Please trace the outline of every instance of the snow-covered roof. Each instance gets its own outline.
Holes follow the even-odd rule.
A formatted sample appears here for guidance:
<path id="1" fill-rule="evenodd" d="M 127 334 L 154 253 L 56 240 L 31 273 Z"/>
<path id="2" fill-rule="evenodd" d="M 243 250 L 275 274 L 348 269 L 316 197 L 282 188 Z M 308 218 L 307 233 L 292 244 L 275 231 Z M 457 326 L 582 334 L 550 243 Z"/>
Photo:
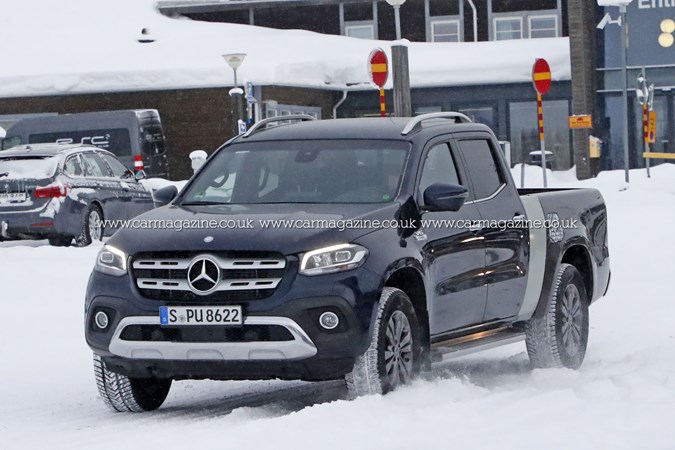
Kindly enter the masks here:
<path id="1" fill-rule="evenodd" d="M 257 85 L 279 85 L 344 89 L 348 85 L 352 89 L 368 88 L 367 58 L 373 48 L 382 47 L 389 53 L 390 41 L 369 41 L 297 30 L 278 30 L 234 24 L 200 22 L 165 17 L 155 9 L 154 0 L 118 0 L 114 2 L 95 0 L 71 0 L 64 2 L 32 1 L 6 2 L 0 22 L 0 41 L 4 50 L 0 67 L 0 97 L 9 97 L 123 91 L 232 86 L 233 74 L 221 54 L 245 52 L 247 57 L 238 71 L 238 82 L 250 81 Z M 531 80 L 532 64 L 536 58 L 546 58 L 551 66 L 554 80 L 569 80 L 571 75 L 568 38 L 556 38 L 472 43 L 413 43 L 409 45 L 412 87 L 468 85 L 526 82 Z M 138 43 L 142 28 L 149 29 L 154 43 Z"/>

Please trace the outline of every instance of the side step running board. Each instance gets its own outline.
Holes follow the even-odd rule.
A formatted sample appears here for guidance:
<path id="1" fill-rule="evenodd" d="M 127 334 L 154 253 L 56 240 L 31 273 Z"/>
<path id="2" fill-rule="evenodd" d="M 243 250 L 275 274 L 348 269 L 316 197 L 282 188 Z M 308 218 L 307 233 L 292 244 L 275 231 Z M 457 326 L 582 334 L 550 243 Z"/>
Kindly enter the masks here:
<path id="1" fill-rule="evenodd" d="M 519 342 L 525 339 L 525 335 L 523 331 L 507 327 L 500 327 L 454 338 L 444 341 L 431 344 L 431 361 L 435 363 L 448 359 L 454 358 L 500 346 L 506 345 Z"/>

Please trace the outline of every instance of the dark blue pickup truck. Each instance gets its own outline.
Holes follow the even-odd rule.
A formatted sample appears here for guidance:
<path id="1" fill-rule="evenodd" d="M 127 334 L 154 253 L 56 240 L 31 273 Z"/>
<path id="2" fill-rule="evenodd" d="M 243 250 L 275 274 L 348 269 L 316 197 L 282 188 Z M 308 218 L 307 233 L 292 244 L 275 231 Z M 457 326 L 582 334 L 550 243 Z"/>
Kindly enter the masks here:
<path id="1" fill-rule="evenodd" d="M 599 192 L 592 189 L 549 189 L 517 191 L 492 130 L 457 113 L 435 113 L 408 119 L 354 119 L 315 121 L 301 115 L 299 123 L 266 128 L 274 119 L 257 123 L 247 134 L 233 139 L 216 151 L 180 193 L 168 186 L 154 196 L 168 204 L 138 217 L 138 226 L 119 230 L 100 251 L 86 294 L 86 339 L 94 354 L 95 373 L 102 399 L 116 411 L 147 411 L 161 406 L 174 379 L 284 379 L 327 380 L 344 378 L 351 395 L 388 393 L 448 354 L 524 340 L 534 367 L 579 367 L 584 359 L 589 329 L 588 305 L 605 294 L 610 280 L 606 208 Z"/>

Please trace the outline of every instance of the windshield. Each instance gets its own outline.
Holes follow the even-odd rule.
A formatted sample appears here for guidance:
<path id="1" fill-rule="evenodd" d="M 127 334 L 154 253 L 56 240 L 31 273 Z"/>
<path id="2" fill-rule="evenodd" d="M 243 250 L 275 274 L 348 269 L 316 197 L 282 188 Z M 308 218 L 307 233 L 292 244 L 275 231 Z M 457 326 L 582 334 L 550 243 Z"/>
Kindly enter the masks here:
<path id="1" fill-rule="evenodd" d="M 10 179 L 40 179 L 53 177 L 56 171 L 59 159 L 58 157 L 33 156 L 29 157 L 14 157 L 4 158 L 0 157 L 0 183 L 5 180 Z"/>
<path id="2" fill-rule="evenodd" d="M 385 203 L 393 200 L 397 193 L 407 153 L 407 144 L 402 142 L 372 141 L 287 141 L 235 145 L 218 153 L 185 192 L 181 204 L 233 203 L 238 204 L 296 203 Z"/>

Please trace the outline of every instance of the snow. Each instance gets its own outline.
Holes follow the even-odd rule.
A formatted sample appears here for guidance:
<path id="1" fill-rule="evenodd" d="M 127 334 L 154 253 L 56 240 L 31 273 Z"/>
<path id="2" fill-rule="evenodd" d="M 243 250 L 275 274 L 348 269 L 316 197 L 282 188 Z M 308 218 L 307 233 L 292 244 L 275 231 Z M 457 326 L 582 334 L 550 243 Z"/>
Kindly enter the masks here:
<path id="1" fill-rule="evenodd" d="M 382 47 L 391 59 L 391 42 L 362 40 L 340 36 L 332 36 L 297 30 L 278 30 L 240 25 L 172 19 L 162 15 L 154 8 L 154 0 L 120 0 L 113 2 L 98 0 L 69 0 L 65 2 L 27 0 L 4 2 L 0 26 L 0 40 L 3 44 L 3 65 L 0 74 L 0 97 L 34 96 L 102 92 L 233 86 L 233 72 L 220 55 L 245 52 L 247 56 L 238 70 L 239 83 L 251 82 L 255 85 L 278 85 L 341 89 L 354 84 L 350 89 L 371 89 L 367 67 L 368 56 L 375 47 Z M 551 66 L 553 80 L 570 80 L 569 38 L 552 38 L 492 42 L 442 43 L 410 43 L 411 86 L 419 87 L 531 82 L 532 64 L 536 58 L 546 58 Z M 142 44 L 137 41 L 141 28 L 148 28 L 155 42 Z"/>
<path id="2" fill-rule="evenodd" d="M 612 282 L 608 295 L 592 306 L 590 340 L 586 361 L 580 370 L 530 370 L 522 342 L 451 361 L 412 385 L 384 397 L 372 396 L 346 402 L 341 383 L 183 381 L 175 383 L 165 405 L 156 412 L 139 415 L 110 413 L 97 397 L 91 365 L 91 354 L 83 337 L 83 300 L 86 282 L 100 244 L 85 248 L 52 248 L 41 242 L 0 242 L 0 354 L 2 358 L 2 382 L 0 386 L 0 435 L 3 449 L 53 449 L 190 448 L 196 445 L 219 448 L 421 449 L 470 448 L 596 450 L 674 449 L 675 436 L 675 333 L 672 323 L 675 311 L 670 281 L 675 234 L 669 231 L 675 221 L 675 164 L 653 167 L 651 180 L 643 170 L 632 170 L 630 187 L 624 190 L 623 171 L 603 172 L 598 178 L 578 183 L 570 172 L 549 172 L 551 186 L 600 188 L 608 205 Z M 527 166 L 527 187 L 541 185 L 541 168 Z"/>
<path id="3" fill-rule="evenodd" d="M 0 177 L 0 181 L 32 179 L 42 179 L 54 176 L 56 169 L 58 165 L 59 159 L 55 157 L 36 157 L 28 158 L 24 156 L 18 156 L 10 158 L 0 158 L 0 174 L 7 174 Z"/>

